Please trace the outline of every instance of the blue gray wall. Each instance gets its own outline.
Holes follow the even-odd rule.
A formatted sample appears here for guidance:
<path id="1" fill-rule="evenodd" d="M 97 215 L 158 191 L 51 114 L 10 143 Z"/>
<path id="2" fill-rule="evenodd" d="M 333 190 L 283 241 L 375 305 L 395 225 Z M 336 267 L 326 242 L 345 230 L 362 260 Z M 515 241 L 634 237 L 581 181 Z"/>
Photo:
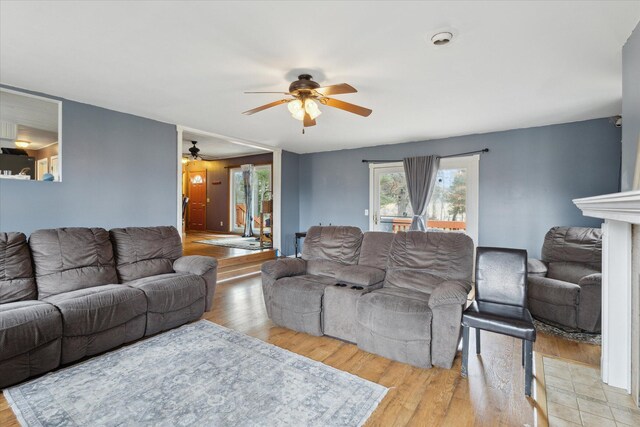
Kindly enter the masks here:
<path id="1" fill-rule="evenodd" d="M 491 151 L 482 155 L 480 162 L 479 205 L 479 245 L 526 248 L 532 256 L 539 256 L 544 234 L 553 225 L 599 226 L 602 221 L 582 216 L 571 199 L 618 191 L 621 144 L 621 132 L 606 119 L 588 121 L 444 139 L 300 155 L 300 230 L 315 224 L 353 225 L 368 230 L 368 218 L 363 213 L 369 206 L 369 168 L 361 159 L 399 159 L 410 156 L 435 154 L 446 155 L 487 148 Z"/>
<path id="2" fill-rule="evenodd" d="M 623 48 L 622 56 L 623 58 L 623 89 L 622 112 L 623 119 L 622 138 L 622 181 L 621 186 L 623 191 L 632 189 L 637 152 L 640 135 L 640 23 L 635 29 Z"/>
<path id="3" fill-rule="evenodd" d="M 35 229 L 68 226 L 98 226 L 108 228 L 123 226 L 175 225 L 177 188 L 176 178 L 178 163 L 176 152 L 176 126 L 71 101 L 63 100 L 62 135 L 62 182 L 21 182 L 10 180 L 0 180 L 0 231 L 21 231 L 29 234 Z"/>
<path id="4" fill-rule="evenodd" d="M 282 214 L 281 225 L 282 229 L 281 234 L 281 250 L 285 256 L 294 254 L 295 232 L 299 231 L 300 218 L 299 215 L 299 196 L 300 192 L 299 185 L 299 161 L 300 155 L 290 152 L 282 151 L 282 177 L 281 198 Z"/>

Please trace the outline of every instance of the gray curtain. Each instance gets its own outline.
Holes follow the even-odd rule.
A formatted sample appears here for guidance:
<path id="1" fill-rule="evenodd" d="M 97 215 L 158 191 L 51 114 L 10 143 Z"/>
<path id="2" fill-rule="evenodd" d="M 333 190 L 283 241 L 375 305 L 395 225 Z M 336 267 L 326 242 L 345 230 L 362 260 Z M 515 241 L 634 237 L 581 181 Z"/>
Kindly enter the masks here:
<path id="1" fill-rule="evenodd" d="M 433 191 L 439 166 L 439 157 L 434 156 L 426 156 L 405 158 L 403 162 L 408 191 L 409 198 L 414 214 L 409 230 L 427 231 L 423 218 Z"/>
<path id="2" fill-rule="evenodd" d="M 242 173 L 243 179 L 243 186 L 245 194 L 245 204 L 246 208 L 245 213 L 245 225 L 243 235 L 243 237 L 251 237 L 254 235 L 252 230 L 253 216 L 252 217 L 253 189 L 252 184 L 254 172 L 254 166 L 251 164 L 246 164 L 241 166 Z"/>

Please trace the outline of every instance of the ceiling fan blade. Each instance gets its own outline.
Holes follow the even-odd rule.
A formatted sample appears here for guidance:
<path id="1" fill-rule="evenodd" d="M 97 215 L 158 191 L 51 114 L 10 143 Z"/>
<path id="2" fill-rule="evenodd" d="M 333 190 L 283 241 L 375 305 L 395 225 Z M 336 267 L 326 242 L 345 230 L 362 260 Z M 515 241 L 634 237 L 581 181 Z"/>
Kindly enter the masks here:
<path id="1" fill-rule="evenodd" d="M 307 113 L 306 112 L 304 118 L 303 123 L 304 127 L 316 126 L 316 122 L 314 118 L 313 120 L 310 115 Z"/>
<path id="2" fill-rule="evenodd" d="M 248 94 L 279 94 L 290 95 L 290 93 L 288 92 L 279 92 L 261 91 L 246 91 L 243 93 Z"/>
<path id="3" fill-rule="evenodd" d="M 252 115 L 253 114 L 264 110 L 270 108 L 289 102 L 289 100 L 285 99 L 277 101 L 267 104 L 263 105 L 259 107 L 243 112 L 242 114 L 248 115 Z"/>
<path id="4" fill-rule="evenodd" d="M 316 88 L 315 91 L 325 96 L 332 95 L 352 93 L 356 93 L 358 91 L 347 83 L 343 83 L 341 84 L 333 85 L 322 87 Z"/>
<path id="5" fill-rule="evenodd" d="M 319 101 L 323 104 L 332 107 L 344 110 L 352 113 L 367 117 L 372 113 L 372 110 L 364 107 L 342 101 L 330 98 L 323 98 Z"/>

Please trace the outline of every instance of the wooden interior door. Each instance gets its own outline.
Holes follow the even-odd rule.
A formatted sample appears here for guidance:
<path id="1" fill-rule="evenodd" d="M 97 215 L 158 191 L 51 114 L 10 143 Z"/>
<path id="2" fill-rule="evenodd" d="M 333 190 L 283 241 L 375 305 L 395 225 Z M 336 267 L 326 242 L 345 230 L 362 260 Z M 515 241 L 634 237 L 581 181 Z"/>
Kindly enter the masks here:
<path id="1" fill-rule="evenodd" d="M 206 171 L 189 171 L 188 174 L 189 195 L 188 212 L 188 219 L 187 228 L 191 230 L 206 230 Z"/>

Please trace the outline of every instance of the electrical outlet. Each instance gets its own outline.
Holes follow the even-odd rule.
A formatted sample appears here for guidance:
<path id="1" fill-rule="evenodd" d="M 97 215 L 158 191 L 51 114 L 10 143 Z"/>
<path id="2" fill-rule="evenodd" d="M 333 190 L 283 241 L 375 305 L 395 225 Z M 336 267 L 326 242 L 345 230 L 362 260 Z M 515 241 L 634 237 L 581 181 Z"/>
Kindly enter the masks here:
<path id="1" fill-rule="evenodd" d="M 221 226 L 223 226 L 223 222 L 221 220 L 220 225 Z"/>
<path id="2" fill-rule="evenodd" d="M 367 209 L 364 210 L 364 215 L 367 216 L 369 216 L 369 210 Z"/>

